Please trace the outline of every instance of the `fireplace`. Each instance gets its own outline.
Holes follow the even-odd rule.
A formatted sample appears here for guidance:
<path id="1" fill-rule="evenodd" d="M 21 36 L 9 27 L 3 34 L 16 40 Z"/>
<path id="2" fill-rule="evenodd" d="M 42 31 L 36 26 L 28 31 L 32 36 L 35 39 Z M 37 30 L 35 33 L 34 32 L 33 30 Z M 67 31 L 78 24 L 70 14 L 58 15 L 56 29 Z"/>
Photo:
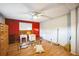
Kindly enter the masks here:
<path id="1" fill-rule="evenodd" d="M 27 35 L 26 34 L 22 34 L 21 36 L 20 34 L 20 42 L 21 46 L 20 44 L 21 48 L 26 48 L 27 46 L 26 42 L 27 44 Z"/>

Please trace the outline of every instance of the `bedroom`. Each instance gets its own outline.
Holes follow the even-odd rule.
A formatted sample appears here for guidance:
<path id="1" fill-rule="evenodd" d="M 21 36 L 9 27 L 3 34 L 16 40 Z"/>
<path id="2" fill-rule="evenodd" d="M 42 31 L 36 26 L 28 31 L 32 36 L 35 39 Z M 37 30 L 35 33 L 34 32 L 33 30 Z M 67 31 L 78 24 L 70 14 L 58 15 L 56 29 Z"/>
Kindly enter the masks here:
<path id="1" fill-rule="evenodd" d="M 0 2 L 0 55 L 7 56 L 68 56 L 79 55 L 79 36 L 78 38 L 79 32 L 79 24 L 78 26 L 79 22 L 79 17 L 78 19 L 79 13 L 79 4 L 77 3 L 3 3 L 1 4 Z M 33 47 L 37 45 L 40 44 L 44 50 L 44 52 L 42 53 L 38 53 L 36 52 L 36 48 Z"/>

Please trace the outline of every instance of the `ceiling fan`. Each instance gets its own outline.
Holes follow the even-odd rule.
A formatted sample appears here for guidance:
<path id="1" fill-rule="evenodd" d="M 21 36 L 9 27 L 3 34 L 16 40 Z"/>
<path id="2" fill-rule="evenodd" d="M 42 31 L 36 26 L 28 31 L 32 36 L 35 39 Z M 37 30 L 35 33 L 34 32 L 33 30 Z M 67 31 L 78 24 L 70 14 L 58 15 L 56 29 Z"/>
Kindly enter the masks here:
<path id="1" fill-rule="evenodd" d="M 32 12 L 31 17 L 32 15 L 32 19 L 37 19 L 41 16 L 42 16 L 41 12 Z"/>
<path id="2" fill-rule="evenodd" d="M 42 12 L 38 11 L 39 12 L 35 11 L 31 11 L 27 13 L 23 13 L 23 14 L 28 15 L 32 18 L 30 19 L 40 19 L 42 17 L 49 19 L 53 19 L 54 18 L 46 15 Z"/>

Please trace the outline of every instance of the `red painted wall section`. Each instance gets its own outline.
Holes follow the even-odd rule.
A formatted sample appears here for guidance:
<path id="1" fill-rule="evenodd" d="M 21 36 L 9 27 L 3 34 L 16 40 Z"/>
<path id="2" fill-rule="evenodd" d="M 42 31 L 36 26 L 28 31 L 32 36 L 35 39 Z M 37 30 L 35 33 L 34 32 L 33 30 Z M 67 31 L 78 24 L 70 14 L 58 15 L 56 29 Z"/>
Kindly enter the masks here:
<path id="1" fill-rule="evenodd" d="M 9 28 L 9 35 L 18 35 L 19 33 L 19 22 L 17 21 L 7 19 L 5 22 L 8 26 Z"/>
<path id="2" fill-rule="evenodd" d="M 39 30 L 40 26 L 39 25 L 41 24 L 38 23 L 33 23 L 32 28 L 33 33 L 38 35 L 36 36 L 39 37 L 39 33 L 40 29 Z"/>
<path id="3" fill-rule="evenodd" d="M 19 22 L 21 22 L 32 23 L 32 30 L 35 35 L 36 33 L 37 38 L 38 37 L 40 36 L 39 31 L 40 33 L 40 24 L 41 23 L 37 22 L 26 21 L 20 20 L 10 19 L 6 19 L 5 22 L 8 26 L 9 28 L 9 35 L 18 35 L 19 33 Z"/>

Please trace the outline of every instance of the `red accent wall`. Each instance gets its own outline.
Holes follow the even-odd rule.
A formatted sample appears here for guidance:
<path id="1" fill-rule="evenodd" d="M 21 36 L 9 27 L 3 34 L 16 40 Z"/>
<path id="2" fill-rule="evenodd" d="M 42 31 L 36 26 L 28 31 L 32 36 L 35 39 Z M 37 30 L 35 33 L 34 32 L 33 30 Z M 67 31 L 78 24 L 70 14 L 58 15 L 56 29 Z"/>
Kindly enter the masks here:
<path id="1" fill-rule="evenodd" d="M 7 19 L 5 22 L 7 24 L 9 28 L 9 35 L 15 35 L 19 34 L 19 22 L 17 21 Z"/>
<path id="2" fill-rule="evenodd" d="M 35 35 L 36 33 L 37 38 L 38 37 L 40 36 L 39 31 L 40 33 L 40 23 L 38 22 L 24 21 L 22 20 L 10 19 L 6 19 L 5 22 L 8 26 L 9 28 L 9 35 L 18 35 L 19 33 L 19 22 L 21 22 L 32 23 L 32 30 Z M 38 31 L 37 32 L 37 30 L 38 30 Z"/>
<path id="3" fill-rule="evenodd" d="M 33 25 L 32 24 L 32 29 L 33 33 L 35 33 L 38 38 L 40 36 L 39 31 L 40 33 L 40 27 L 39 23 L 32 23 Z"/>

